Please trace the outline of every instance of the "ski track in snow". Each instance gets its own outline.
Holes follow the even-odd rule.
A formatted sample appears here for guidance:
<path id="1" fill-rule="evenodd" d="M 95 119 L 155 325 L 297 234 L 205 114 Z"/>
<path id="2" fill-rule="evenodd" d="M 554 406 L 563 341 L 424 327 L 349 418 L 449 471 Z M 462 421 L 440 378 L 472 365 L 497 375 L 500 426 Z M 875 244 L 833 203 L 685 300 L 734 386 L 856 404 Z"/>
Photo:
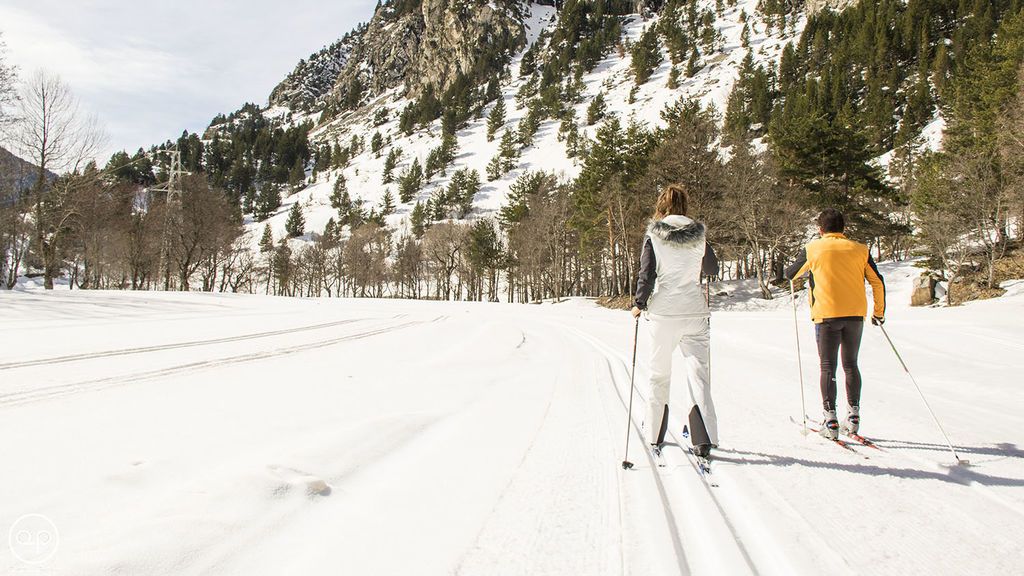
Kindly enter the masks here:
<path id="1" fill-rule="evenodd" d="M 372 300 L 308 300 L 232 295 L 77 292 L 0 294 L 7 328 L 0 338 L 0 435 L 9 439 L 1 463 L 0 528 L 29 513 L 46 514 L 60 529 L 60 549 L 46 569 L 51 574 L 244 574 L 317 573 L 431 574 L 1003 574 L 1015 572 L 1024 553 L 1019 537 L 1024 521 L 1024 452 L 1019 431 L 1024 395 L 1014 383 L 1020 367 L 1009 344 L 1022 341 L 1023 294 L 953 309 L 904 307 L 910 263 L 882 267 L 892 285 L 888 329 L 969 467 L 951 466 L 952 456 L 878 330 L 867 325 L 861 359 L 864 378 L 863 432 L 883 449 L 853 447 L 865 457 L 847 453 L 789 423 L 800 410 L 790 300 L 759 303 L 727 299 L 734 312 L 717 306 L 712 325 L 714 392 L 723 438 L 713 466 L 716 488 L 700 479 L 680 437 L 687 404 L 682 380 L 674 380 L 669 445 L 658 468 L 643 441 L 646 335 L 641 325 L 630 446 L 631 472 L 620 469 L 631 379 L 632 318 L 582 300 L 538 306 Z M 808 415 L 816 414 L 816 352 L 805 344 L 802 355 Z M 24 569 L 7 549 L 0 549 L 0 573 Z M 799 331 L 806 344 L 812 329 L 801 303 Z"/>

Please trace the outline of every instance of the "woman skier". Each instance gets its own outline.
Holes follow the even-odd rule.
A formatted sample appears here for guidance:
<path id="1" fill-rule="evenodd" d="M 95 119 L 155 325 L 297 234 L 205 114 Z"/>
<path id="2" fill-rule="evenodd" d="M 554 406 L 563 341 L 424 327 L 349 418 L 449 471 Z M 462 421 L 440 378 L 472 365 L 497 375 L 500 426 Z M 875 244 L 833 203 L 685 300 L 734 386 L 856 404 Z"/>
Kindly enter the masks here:
<path id="1" fill-rule="evenodd" d="M 654 450 L 659 453 L 664 442 L 668 423 L 672 356 L 677 347 L 685 358 L 691 407 L 689 422 L 694 453 L 705 458 L 718 443 L 717 419 L 710 391 L 710 313 L 701 289 L 701 275 L 714 276 L 718 271 L 717 257 L 707 242 L 704 225 L 688 217 L 688 193 L 680 184 L 666 186 L 658 197 L 653 218 L 648 226 L 643 247 L 637 288 L 632 312 L 635 319 L 645 312 L 651 336 L 649 406 L 647 433 Z"/>

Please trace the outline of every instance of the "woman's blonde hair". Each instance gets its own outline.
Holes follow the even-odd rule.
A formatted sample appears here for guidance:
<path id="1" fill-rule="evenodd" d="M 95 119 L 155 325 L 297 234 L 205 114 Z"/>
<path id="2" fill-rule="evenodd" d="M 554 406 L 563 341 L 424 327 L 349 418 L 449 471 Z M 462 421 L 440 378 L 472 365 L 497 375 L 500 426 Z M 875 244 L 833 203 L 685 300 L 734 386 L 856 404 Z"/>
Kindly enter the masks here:
<path id="1" fill-rule="evenodd" d="M 686 189 L 680 184 L 670 184 L 663 189 L 656 202 L 654 216 L 654 220 L 659 220 L 664 218 L 669 215 L 687 215 L 689 199 Z"/>

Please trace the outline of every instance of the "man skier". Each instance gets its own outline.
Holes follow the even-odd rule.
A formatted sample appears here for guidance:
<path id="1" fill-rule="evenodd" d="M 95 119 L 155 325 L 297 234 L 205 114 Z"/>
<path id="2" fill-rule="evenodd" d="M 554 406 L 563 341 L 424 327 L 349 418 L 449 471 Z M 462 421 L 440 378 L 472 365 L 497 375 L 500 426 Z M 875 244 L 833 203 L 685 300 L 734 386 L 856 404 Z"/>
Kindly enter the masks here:
<path id="1" fill-rule="evenodd" d="M 867 304 L 864 280 L 871 284 L 874 303 L 871 323 L 878 325 L 884 324 L 885 306 L 885 284 L 866 246 L 848 239 L 843 234 L 845 223 L 843 215 L 837 210 L 829 208 L 821 212 L 817 220 L 821 237 L 809 243 L 800 258 L 784 272 L 790 281 L 809 272 L 809 298 L 820 360 L 820 386 L 824 410 L 824 421 L 820 432 L 823 437 L 836 440 L 841 429 L 846 434 L 858 434 L 860 418 L 861 377 L 857 362 Z M 835 376 L 840 352 L 844 371 L 849 412 L 841 427 L 836 416 L 837 385 Z"/>
<path id="2" fill-rule="evenodd" d="M 707 457 L 718 442 L 717 420 L 710 389 L 710 345 L 709 310 L 700 288 L 700 275 L 718 275 L 718 261 L 706 238 L 705 226 L 688 217 L 688 194 L 680 184 L 666 186 L 657 199 L 654 216 L 648 227 L 642 251 L 638 283 L 632 313 L 637 318 L 646 311 L 651 335 L 649 398 L 647 425 L 648 441 L 659 453 L 667 431 L 672 359 L 673 352 L 679 348 L 685 359 L 692 408 L 688 417 L 692 443 L 696 456 Z"/>

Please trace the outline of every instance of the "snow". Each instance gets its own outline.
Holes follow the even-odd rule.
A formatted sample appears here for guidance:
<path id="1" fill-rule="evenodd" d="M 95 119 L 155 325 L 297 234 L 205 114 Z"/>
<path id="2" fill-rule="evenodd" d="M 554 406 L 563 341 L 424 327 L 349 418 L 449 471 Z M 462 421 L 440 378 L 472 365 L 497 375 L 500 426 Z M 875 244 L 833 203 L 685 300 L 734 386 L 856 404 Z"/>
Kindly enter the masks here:
<path id="1" fill-rule="evenodd" d="M 4 330 L 0 335 L 0 437 L 8 439 L 0 463 L 0 528 L 12 527 L 25 514 L 43 514 L 60 533 L 53 557 L 38 567 L 21 564 L 15 550 L 0 546 L 0 573 L 97 574 L 822 574 L 1004 574 L 1019 571 L 1024 506 L 1023 391 L 1019 385 L 1024 287 L 1008 282 L 1008 296 L 955 308 L 909 308 L 910 279 L 919 271 L 909 262 L 882 265 L 890 290 L 887 329 L 969 468 L 956 467 L 932 419 L 877 328 L 866 326 L 861 358 L 864 381 L 863 430 L 886 450 L 848 453 L 818 438 L 799 434 L 800 403 L 791 302 L 787 294 L 758 309 L 749 286 L 717 285 L 712 322 L 714 392 L 723 440 L 714 472 L 720 487 L 707 490 L 678 447 L 668 447 L 665 468 L 653 468 L 638 433 L 648 342 L 641 320 L 629 472 L 620 469 L 630 385 L 633 320 L 624 312 L 601 309 L 585 299 L 535 305 L 285 298 L 220 294 L 30 290 L 0 293 Z M 816 359 L 804 298 L 800 298 L 799 325 L 807 413 L 817 416 Z M 678 370 L 672 400 L 671 438 L 679 443 L 687 402 Z"/>
<path id="2" fill-rule="evenodd" d="M 705 66 L 692 78 L 681 77 L 678 89 L 670 90 L 666 87 L 671 67 L 668 51 L 662 46 L 663 60 L 648 82 L 637 89 L 635 102 L 629 102 L 634 83 L 628 51 L 622 58 L 614 49 L 583 79 L 586 88 L 581 102 L 575 106 L 581 135 L 593 138 L 600 124 L 585 126 L 587 106 L 598 93 L 604 90 L 609 112 L 618 116 L 624 128 L 631 118 L 653 127 L 663 125 L 662 110 L 682 97 L 695 98 L 724 114 L 728 98 L 748 49 L 741 46 L 742 25 L 738 16 L 745 10 L 751 27 L 750 49 L 755 65 L 777 62 L 786 43 L 798 39 L 807 20 L 802 16 L 784 33 L 769 30 L 756 8 L 757 0 L 741 0 L 733 7 L 726 7 L 714 23 L 724 40 L 720 51 L 703 56 Z M 482 118 L 474 120 L 456 134 L 460 153 L 445 175 L 435 176 L 411 202 L 397 205 L 396 213 L 388 218 L 388 226 L 400 231 L 408 229 L 408 220 L 416 201 L 426 201 L 436 189 L 448 185 L 452 173 L 465 167 L 480 172 L 483 186 L 474 201 L 471 218 L 491 217 L 505 204 L 510 185 L 525 171 L 546 171 L 564 179 L 576 178 L 581 168 L 577 159 L 568 158 L 564 143 L 557 140 L 559 121 L 548 119 L 541 124 L 532 145 L 523 150 L 517 167 L 496 181 L 486 182 L 486 166 L 497 151 L 503 129 L 514 130 L 527 111 L 516 106 L 515 95 L 526 79 L 519 77 L 519 65 L 526 47 L 510 62 L 511 80 L 502 84 L 501 91 L 506 107 L 506 124 L 491 143 L 486 140 L 487 116 L 494 104 L 487 107 Z M 351 197 L 363 200 L 367 208 L 378 206 L 389 188 L 398 203 L 397 184 L 382 185 L 384 160 L 392 147 L 400 147 L 404 154 L 393 174 L 397 177 L 417 157 L 423 165 L 430 150 L 441 143 L 440 120 L 408 136 L 398 131 L 399 113 L 409 101 L 401 96 L 401 89 L 392 89 L 354 113 L 348 113 L 311 133 L 312 142 L 349 142 L 354 134 L 365 138 L 366 148 L 344 171 Z M 339 174 L 330 171 L 289 200 L 268 221 L 277 239 L 282 238 L 290 204 L 301 201 L 309 232 L 321 232 L 327 220 L 337 215 L 327 200 Z M 558 15 L 554 7 L 530 3 L 524 22 L 528 46 L 535 44 L 545 29 L 554 28 Z M 625 17 L 623 37 L 635 42 L 647 27 L 657 25 L 658 17 L 644 18 L 637 14 Z M 370 150 L 369 141 L 377 130 L 393 142 L 382 149 L 378 158 Z M 390 121 L 379 127 L 372 126 L 372 114 L 380 105 L 390 108 Z M 264 223 L 249 223 L 253 246 L 257 245 Z M 700 0 L 700 9 L 714 9 L 714 1 Z"/>
<path id="3" fill-rule="evenodd" d="M 934 119 L 922 129 L 921 137 L 925 150 L 933 152 L 942 151 L 942 140 L 946 125 L 945 119 L 941 114 L 941 109 L 936 114 Z"/>

